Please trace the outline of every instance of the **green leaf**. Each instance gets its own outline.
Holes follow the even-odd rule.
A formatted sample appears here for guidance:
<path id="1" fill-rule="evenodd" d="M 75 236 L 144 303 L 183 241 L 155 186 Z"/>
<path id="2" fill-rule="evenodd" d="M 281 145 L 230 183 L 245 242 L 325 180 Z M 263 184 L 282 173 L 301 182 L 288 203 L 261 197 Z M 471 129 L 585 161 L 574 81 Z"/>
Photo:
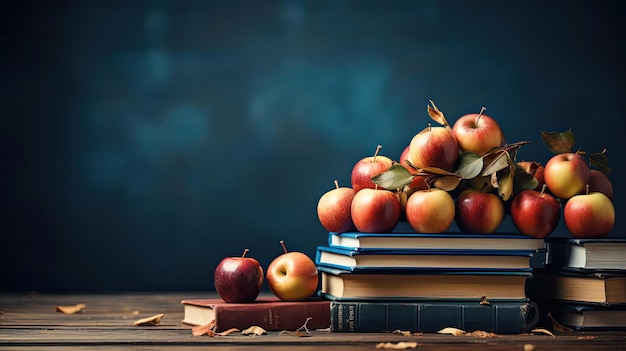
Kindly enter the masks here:
<path id="1" fill-rule="evenodd" d="M 464 152 L 459 155 L 459 159 L 457 161 L 456 172 L 454 173 L 463 179 L 470 179 L 474 178 L 480 174 L 482 170 L 483 166 L 483 158 L 477 154 L 472 152 Z"/>
<path id="2" fill-rule="evenodd" d="M 592 166 L 605 173 L 611 173 L 611 171 L 608 165 L 608 158 L 606 155 L 606 150 L 605 148 L 602 152 L 589 154 L 589 159 Z"/>
<path id="3" fill-rule="evenodd" d="M 516 167 L 515 170 L 513 182 L 514 186 L 513 193 L 517 193 L 523 190 L 531 189 L 535 189 L 539 184 L 536 178 L 531 174 L 526 171 L 520 167 Z"/>
<path id="4" fill-rule="evenodd" d="M 403 166 L 399 164 L 395 164 L 386 171 L 376 176 L 372 177 L 372 181 L 379 186 L 390 190 L 401 189 L 405 186 L 409 184 L 413 181 L 414 175 L 410 173 L 408 169 Z"/>
<path id="5" fill-rule="evenodd" d="M 563 132 L 549 132 L 541 131 L 541 137 L 543 142 L 549 150 L 555 154 L 566 153 L 571 152 L 573 147 L 575 143 L 575 138 L 574 133 L 570 130 Z"/>
<path id="6" fill-rule="evenodd" d="M 440 168 L 434 167 L 428 167 L 420 169 L 420 173 L 423 174 L 431 174 L 445 176 L 456 176 L 456 173 L 445 170 Z"/>

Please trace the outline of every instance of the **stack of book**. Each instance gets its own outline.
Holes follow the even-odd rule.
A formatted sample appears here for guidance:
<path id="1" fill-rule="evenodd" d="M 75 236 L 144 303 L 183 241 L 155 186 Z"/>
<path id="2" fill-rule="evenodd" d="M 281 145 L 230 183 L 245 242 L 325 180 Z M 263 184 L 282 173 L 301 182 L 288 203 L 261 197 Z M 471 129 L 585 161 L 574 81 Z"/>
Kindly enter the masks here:
<path id="1" fill-rule="evenodd" d="M 521 333 L 532 327 L 538 318 L 537 306 L 526 295 L 525 284 L 532 275 L 533 266 L 545 263 L 545 240 L 517 234 L 497 234 L 479 235 L 450 233 L 434 234 L 418 234 L 401 223 L 392 233 L 372 234 L 355 232 L 341 233 L 329 233 L 328 245 L 317 247 L 316 263 L 321 275 L 321 296 L 331 301 L 331 331 L 374 332 L 399 330 L 417 332 L 435 332 L 447 327 L 453 327 L 468 331 L 480 330 L 497 333 Z"/>
<path id="2" fill-rule="evenodd" d="M 609 238 L 595 239 L 551 238 L 546 240 L 548 251 L 546 268 L 536 270 L 534 279 L 528 283 L 528 295 L 539 303 L 543 314 L 549 313 L 558 324 L 576 330 L 611 329 L 626 329 L 626 254 L 626 239 Z"/>

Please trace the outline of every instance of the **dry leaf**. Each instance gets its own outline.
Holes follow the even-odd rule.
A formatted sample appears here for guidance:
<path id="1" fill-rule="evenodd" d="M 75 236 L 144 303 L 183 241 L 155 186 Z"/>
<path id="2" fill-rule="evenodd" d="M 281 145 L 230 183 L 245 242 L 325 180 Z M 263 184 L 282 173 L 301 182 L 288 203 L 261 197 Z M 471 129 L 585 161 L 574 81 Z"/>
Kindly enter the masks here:
<path id="1" fill-rule="evenodd" d="M 78 313 L 85 309 L 87 305 L 83 303 L 77 303 L 79 304 L 68 306 L 57 306 L 56 309 L 57 312 L 61 312 L 67 314 L 73 314 Z"/>
<path id="2" fill-rule="evenodd" d="M 155 326 L 160 324 L 161 319 L 164 315 L 162 312 L 161 314 L 157 314 L 146 318 L 140 319 L 135 321 L 134 324 L 138 326 Z"/>
<path id="3" fill-rule="evenodd" d="M 488 332 L 480 330 L 476 330 L 476 331 L 466 333 L 465 336 L 468 336 L 480 338 L 500 338 L 501 336 L 492 332 Z"/>
<path id="4" fill-rule="evenodd" d="M 404 331 L 397 329 L 392 332 L 392 334 L 397 334 L 405 336 L 410 336 L 413 334 L 409 331 Z"/>
<path id="5" fill-rule="evenodd" d="M 539 329 L 534 329 L 530 331 L 533 333 L 540 333 L 549 335 L 553 337 L 555 337 L 555 335 L 553 333 L 546 329 L 542 328 L 537 328 Z"/>
<path id="6" fill-rule="evenodd" d="M 402 349 L 406 349 L 415 348 L 419 345 L 418 344 L 417 342 L 402 342 L 394 343 L 388 342 L 384 343 L 382 342 L 376 345 L 376 349 L 395 349 L 397 350 Z"/>
<path id="7" fill-rule="evenodd" d="M 483 305 L 490 305 L 490 303 L 487 299 L 486 296 L 482 296 L 481 299 L 480 304 Z"/>
<path id="8" fill-rule="evenodd" d="M 531 344 L 525 344 L 523 347 L 523 351 L 533 351 L 535 349 L 535 345 Z"/>
<path id="9" fill-rule="evenodd" d="M 548 313 L 548 317 L 549 317 L 551 321 L 553 326 L 553 330 L 556 332 L 569 332 L 573 331 L 573 329 L 566 327 L 557 322 L 555 318 L 550 314 L 552 313 Z"/>
<path id="10" fill-rule="evenodd" d="M 215 333 L 216 336 L 226 336 L 230 334 L 235 332 L 239 332 L 240 330 L 236 328 L 232 328 L 225 331 L 219 333 Z"/>
<path id="11" fill-rule="evenodd" d="M 203 325 L 194 326 L 192 329 L 192 335 L 195 336 L 200 336 L 206 334 L 209 336 L 213 336 L 215 335 L 215 331 L 214 331 L 216 324 L 216 322 L 217 321 L 213 320 L 207 324 Z"/>
<path id="12" fill-rule="evenodd" d="M 585 335 L 583 336 L 578 336 L 577 339 L 580 340 L 591 340 L 599 338 L 596 336 L 589 335 Z"/>
<path id="13" fill-rule="evenodd" d="M 447 327 L 447 328 L 442 329 L 436 333 L 444 334 L 448 334 L 456 336 L 462 336 L 466 334 L 466 332 L 460 329 L 451 327 Z"/>
<path id="14" fill-rule="evenodd" d="M 266 330 L 261 327 L 257 326 L 252 326 L 242 331 L 242 334 L 246 335 L 250 335 L 257 336 L 262 335 L 267 333 Z"/>
<path id="15" fill-rule="evenodd" d="M 132 313 L 133 316 L 136 316 L 140 314 L 140 311 L 138 310 L 134 310 Z"/>

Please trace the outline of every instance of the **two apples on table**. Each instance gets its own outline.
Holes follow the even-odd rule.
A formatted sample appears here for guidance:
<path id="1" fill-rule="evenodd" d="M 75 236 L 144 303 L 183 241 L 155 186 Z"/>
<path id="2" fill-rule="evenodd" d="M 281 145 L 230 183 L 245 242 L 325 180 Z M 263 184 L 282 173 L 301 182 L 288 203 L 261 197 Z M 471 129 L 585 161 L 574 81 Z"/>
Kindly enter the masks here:
<path id="1" fill-rule="evenodd" d="M 507 209 L 516 228 L 525 235 L 544 238 L 554 231 L 561 218 L 561 207 L 567 229 L 574 237 L 600 237 L 608 235 L 614 226 L 615 212 L 612 201 L 613 189 L 611 182 L 605 173 L 591 168 L 583 156 L 574 152 L 557 153 L 543 166 L 540 162 L 508 160 L 514 173 L 521 172 L 535 179 L 531 187 L 517 189 L 506 200 L 493 185 L 495 174 L 490 178 L 491 184 L 476 186 L 470 180 L 452 192 L 439 189 L 433 181 L 433 175 L 445 175 L 456 167 L 461 154 L 469 152 L 490 161 L 496 153 L 502 156 L 502 150 L 507 150 L 503 131 L 495 120 L 482 112 L 463 115 L 451 127 L 434 104 L 428 107 L 429 115 L 443 126 L 427 128 L 416 134 L 401 154 L 398 162 L 379 154 L 380 145 L 374 155 L 359 160 L 352 169 L 351 178 L 352 187 L 341 187 L 335 180 L 335 188 L 322 195 L 317 207 L 319 222 L 329 231 L 339 233 L 354 230 L 369 233 L 385 233 L 393 230 L 401 218 L 405 219 L 417 233 L 444 233 L 454 221 L 462 232 L 481 234 L 493 233 L 504 219 Z M 406 185 L 400 189 L 385 189 L 375 183 L 376 178 L 391 172 L 397 163 L 409 170 L 400 173 Z"/>

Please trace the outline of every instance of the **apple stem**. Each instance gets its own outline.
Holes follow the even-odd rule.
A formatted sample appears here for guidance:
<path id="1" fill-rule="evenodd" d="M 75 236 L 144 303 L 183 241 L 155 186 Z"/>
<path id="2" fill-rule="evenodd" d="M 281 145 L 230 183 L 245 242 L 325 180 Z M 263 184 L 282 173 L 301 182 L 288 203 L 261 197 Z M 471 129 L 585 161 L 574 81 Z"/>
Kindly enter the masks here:
<path id="1" fill-rule="evenodd" d="M 479 121 L 483 114 L 486 109 L 486 107 L 482 106 L 476 121 L 476 123 L 477 125 Z"/>
<path id="2" fill-rule="evenodd" d="M 382 145 L 378 145 L 375 152 L 373 160 L 375 162 L 377 157 L 379 153 L 382 148 Z"/>
<path id="3" fill-rule="evenodd" d="M 338 180 L 334 180 L 334 183 L 337 189 L 339 188 L 339 185 Z"/>
<path id="4" fill-rule="evenodd" d="M 249 249 L 247 248 L 245 248 L 241 257 L 242 258 L 244 258 L 249 251 Z"/>
<path id="5" fill-rule="evenodd" d="M 285 245 L 283 240 L 281 240 L 280 243 L 284 251 L 284 253 L 287 253 L 288 252 Z"/>
<path id="6" fill-rule="evenodd" d="M 431 123 L 429 121 L 428 126 L 428 130 L 431 131 L 432 129 Z"/>
<path id="7" fill-rule="evenodd" d="M 586 186 L 586 195 L 589 195 L 590 189 L 590 187 L 588 183 Z"/>
<path id="8" fill-rule="evenodd" d="M 545 184 L 543 184 L 539 197 L 543 197 L 545 191 L 547 187 L 547 185 Z"/>

